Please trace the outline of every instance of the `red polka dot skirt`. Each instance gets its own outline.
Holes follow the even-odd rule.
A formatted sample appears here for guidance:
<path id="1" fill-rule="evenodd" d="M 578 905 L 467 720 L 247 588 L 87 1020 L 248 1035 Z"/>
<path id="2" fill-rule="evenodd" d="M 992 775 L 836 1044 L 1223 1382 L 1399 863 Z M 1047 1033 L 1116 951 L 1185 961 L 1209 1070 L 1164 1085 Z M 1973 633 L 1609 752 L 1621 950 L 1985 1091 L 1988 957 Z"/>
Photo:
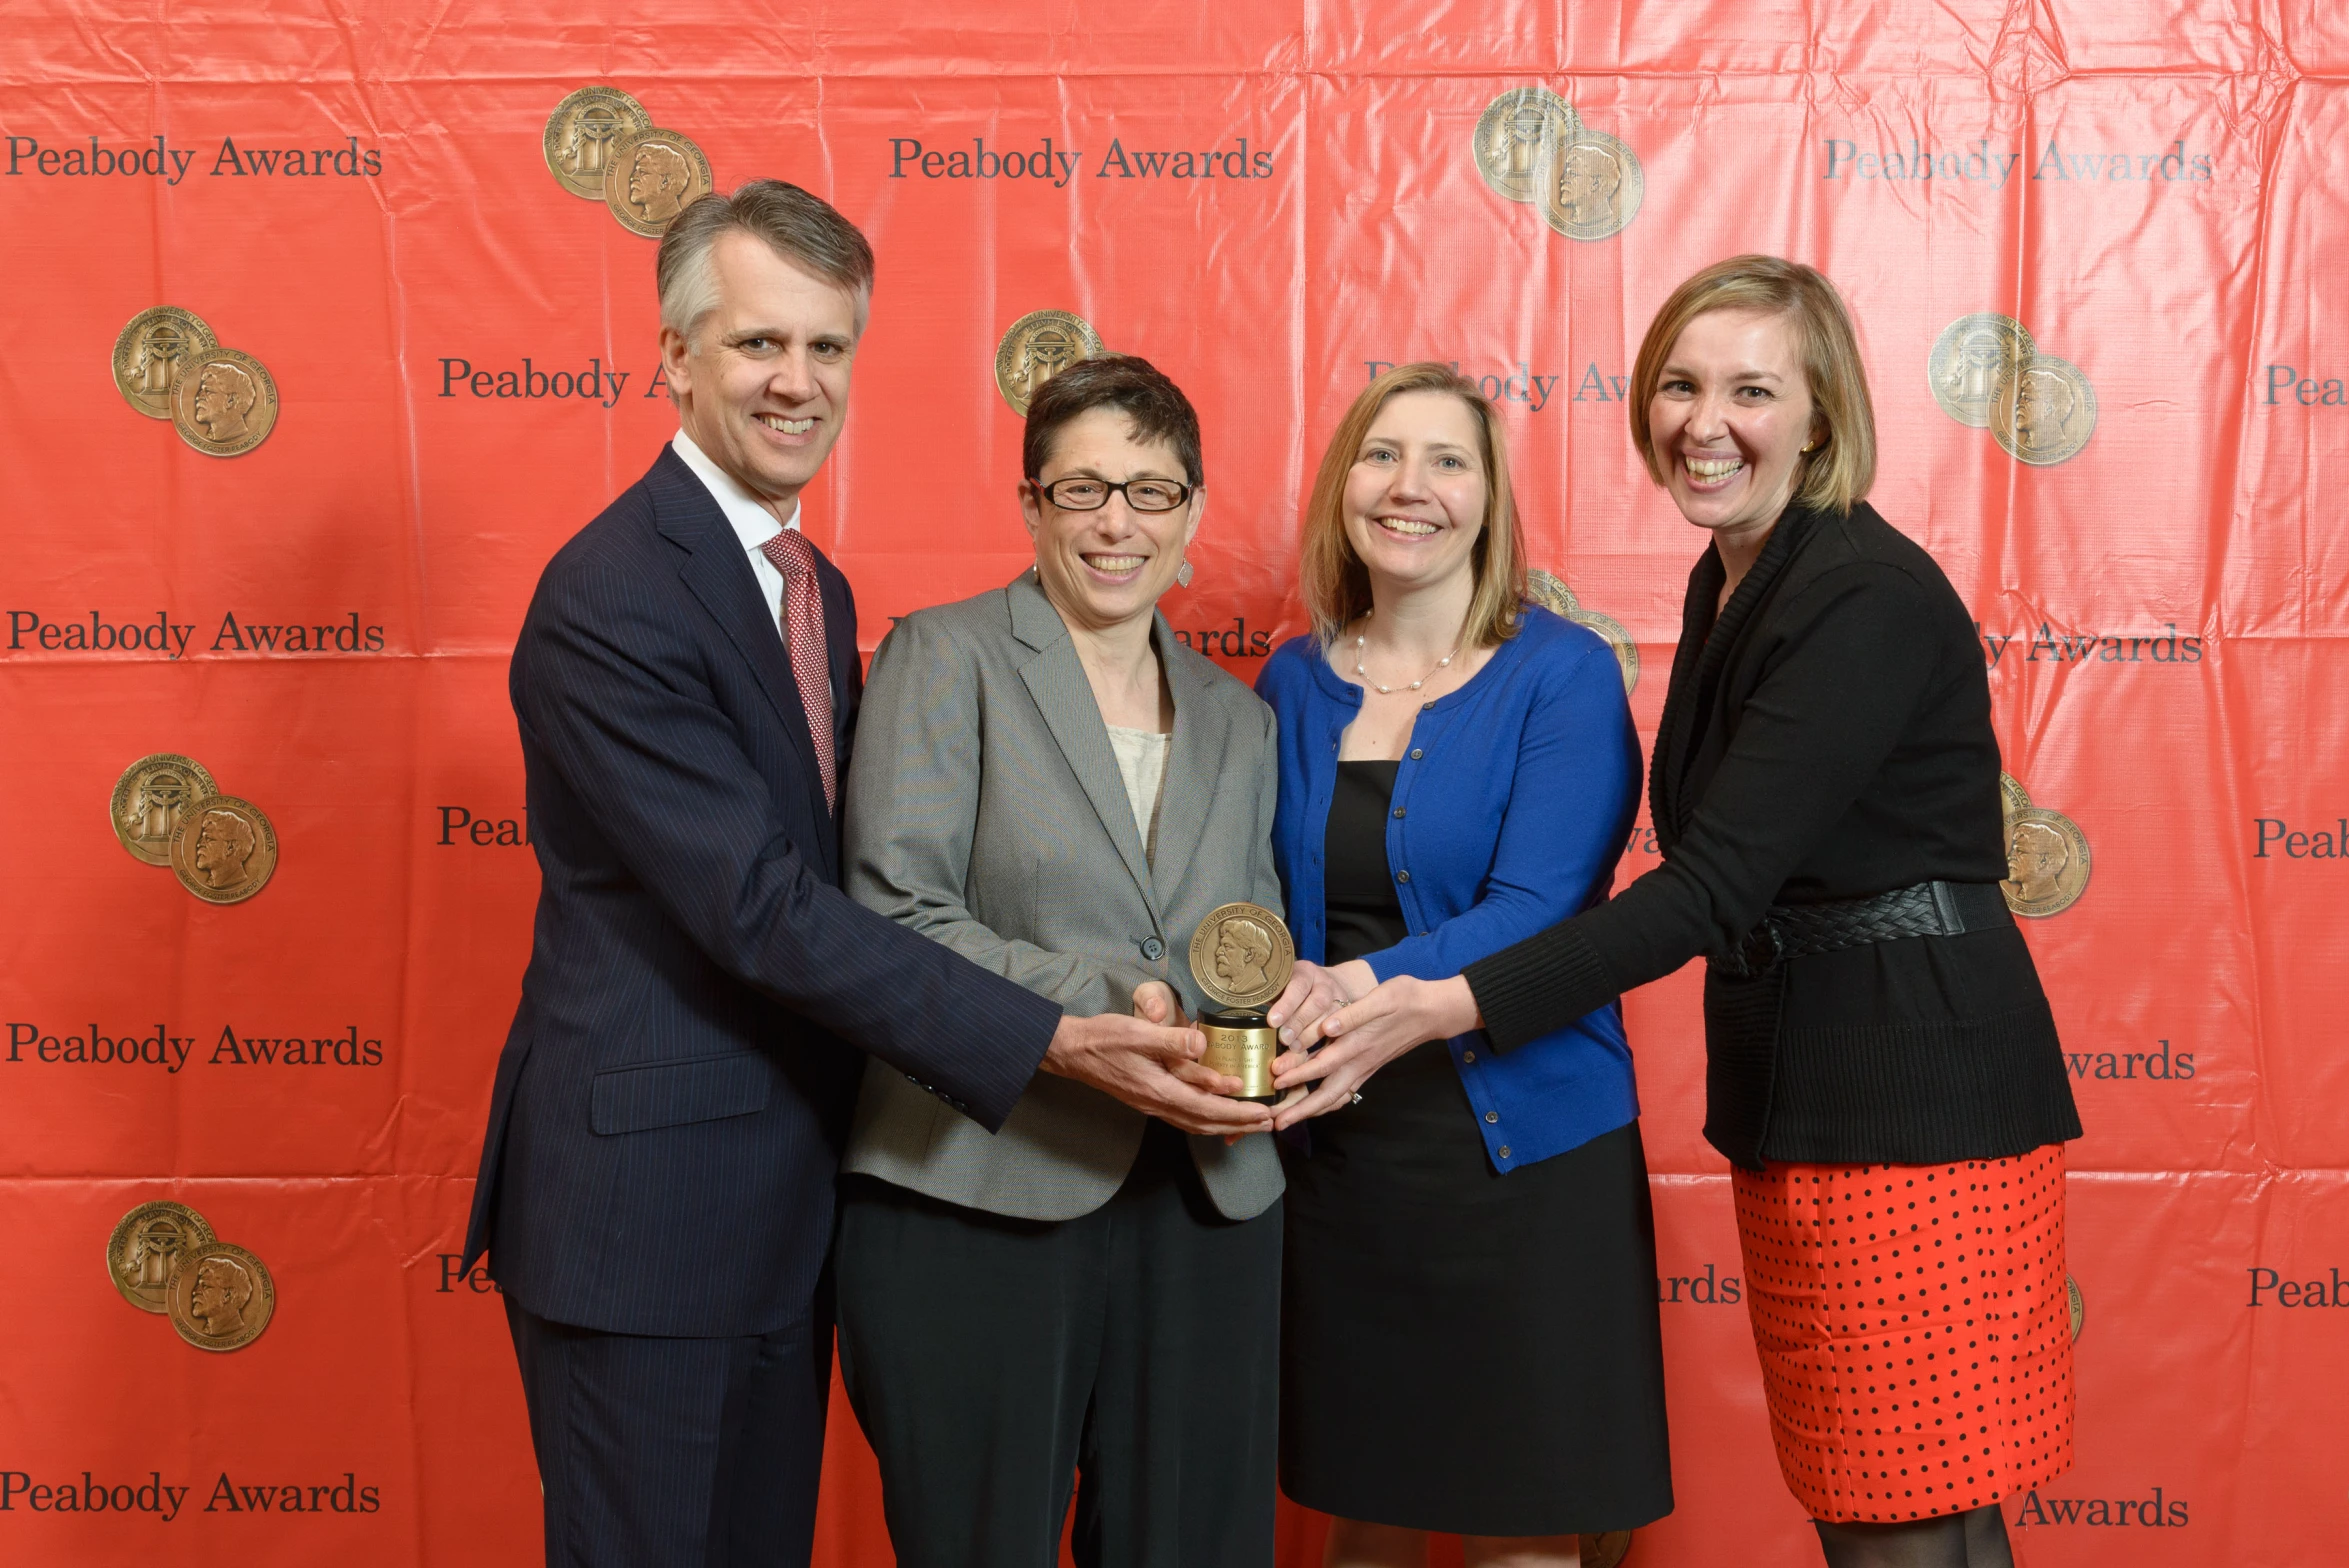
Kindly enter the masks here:
<path id="1" fill-rule="evenodd" d="M 1815 1518 L 1832 1522 L 1895 1522 L 1962 1512 L 2041 1483 L 2071 1467 L 2074 1401 L 2064 1242 L 2063 1147 L 2051 1145 L 2018 1157 L 1930 1166 L 1770 1164 L 1764 1172 L 1733 1171 L 1733 1190 L 1747 1277 L 1747 1299 L 1779 1461 L 1790 1491 Z"/>

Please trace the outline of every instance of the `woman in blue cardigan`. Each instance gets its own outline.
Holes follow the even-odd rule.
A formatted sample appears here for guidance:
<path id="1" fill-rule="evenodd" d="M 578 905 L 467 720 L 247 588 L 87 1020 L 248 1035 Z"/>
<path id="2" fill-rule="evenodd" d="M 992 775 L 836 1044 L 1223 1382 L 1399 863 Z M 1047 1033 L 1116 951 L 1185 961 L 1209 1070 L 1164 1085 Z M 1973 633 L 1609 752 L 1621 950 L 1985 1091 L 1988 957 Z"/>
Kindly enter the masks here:
<path id="1" fill-rule="evenodd" d="M 1578 1533 L 1638 1527 L 1671 1510 L 1651 1217 L 1632 1063 L 1613 1003 L 1536 1042 L 1496 1057 L 1477 1032 L 1422 1044 L 1306 1082 L 1302 1052 L 1282 1057 L 1288 1186 L 1280 1436 L 1282 1485 L 1294 1500 L 1334 1516 L 1329 1567 L 1423 1563 L 1428 1531 L 1462 1534 L 1468 1564 L 1573 1565 Z M 1497 412 L 1446 365 L 1397 366 L 1371 383 L 1340 425 L 1321 465 L 1304 529 L 1303 593 L 1317 629 L 1273 654 L 1257 686 L 1279 717 L 1280 794 L 1273 839 L 1301 960 L 1270 1021 L 1295 1028 L 1395 975 L 1441 977 L 1605 898 L 1638 802 L 1638 751 L 1616 662 L 1601 638 L 1523 601 L 1524 555 Z"/>

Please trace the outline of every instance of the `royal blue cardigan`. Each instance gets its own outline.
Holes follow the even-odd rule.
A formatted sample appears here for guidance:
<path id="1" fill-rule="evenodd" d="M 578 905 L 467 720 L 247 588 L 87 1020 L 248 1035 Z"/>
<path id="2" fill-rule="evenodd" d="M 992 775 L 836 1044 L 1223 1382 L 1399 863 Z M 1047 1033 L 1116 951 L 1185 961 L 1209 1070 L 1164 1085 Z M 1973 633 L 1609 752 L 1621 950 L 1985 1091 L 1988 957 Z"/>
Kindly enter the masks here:
<path id="1" fill-rule="evenodd" d="M 1518 630 L 1462 688 L 1423 706 L 1399 768 L 1387 824 L 1387 854 L 1410 937 L 1364 957 L 1376 975 L 1442 979 L 1606 898 L 1639 798 L 1639 750 L 1616 660 L 1600 636 L 1529 605 Z M 1634 1072 L 1617 1003 L 1610 1002 L 1568 1026 L 1501 1053 L 1477 1030 L 1446 1041 L 1495 1168 L 1503 1173 L 1560 1153 L 1637 1119 Z M 1280 782 L 1273 840 L 1291 926 L 1302 957 L 1323 963 L 1327 949 L 1323 855 L 1342 732 L 1360 713 L 1363 690 L 1335 674 L 1315 638 L 1303 635 L 1275 650 L 1255 687 L 1278 715 Z"/>

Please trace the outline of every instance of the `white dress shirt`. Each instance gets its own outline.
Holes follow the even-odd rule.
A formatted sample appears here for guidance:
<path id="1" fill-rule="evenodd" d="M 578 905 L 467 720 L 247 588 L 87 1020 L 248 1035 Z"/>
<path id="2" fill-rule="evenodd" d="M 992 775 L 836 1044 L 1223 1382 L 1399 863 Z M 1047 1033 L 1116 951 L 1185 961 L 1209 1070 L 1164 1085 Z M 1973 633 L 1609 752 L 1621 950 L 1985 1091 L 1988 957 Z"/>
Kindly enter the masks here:
<path id="1" fill-rule="evenodd" d="M 779 640 L 783 638 L 782 610 L 785 585 L 783 574 L 764 553 L 763 545 L 782 531 L 799 531 L 800 510 L 795 498 L 789 522 L 779 524 L 770 510 L 714 462 L 680 429 L 672 443 L 674 451 L 710 492 L 743 547 Z M 826 701 L 832 697 L 827 681 Z"/>

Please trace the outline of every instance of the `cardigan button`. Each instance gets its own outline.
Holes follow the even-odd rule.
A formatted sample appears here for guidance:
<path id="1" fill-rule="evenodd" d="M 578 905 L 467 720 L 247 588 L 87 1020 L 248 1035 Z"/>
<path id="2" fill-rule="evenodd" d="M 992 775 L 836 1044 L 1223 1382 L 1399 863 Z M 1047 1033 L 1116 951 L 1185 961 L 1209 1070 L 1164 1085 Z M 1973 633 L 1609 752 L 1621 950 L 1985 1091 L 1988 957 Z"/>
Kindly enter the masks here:
<path id="1" fill-rule="evenodd" d="M 1420 760 L 1423 756 L 1423 749 L 1415 747 L 1408 753 L 1410 760 Z"/>
<path id="2" fill-rule="evenodd" d="M 1396 878 L 1398 882 L 1407 884 L 1411 880 L 1409 872 L 1406 870 L 1396 872 Z"/>
<path id="3" fill-rule="evenodd" d="M 1398 807 L 1393 809 L 1392 816 L 1396 819 L 1403 819 L 1405 816 L 1405 809 Z"/>
<path id="4" fill-rule="evenodd" d="M 1462 1054 L 1462 1061 L 1465 1063 L 1472 1063 L 1477 1059 L 1474 1050 L 1464 1050 Z"/>
<path id="5" fill-rule="evenodd" d="M 1511 1157 L 1511 1148 L 1507 1145 L 1501 1145 L 1498 1151 L 1499 1158 L 1505 1160 Z"/>
<path id="6" fill-rule="evenodd" d="M 1499 1118 L 1498 1117 L 1497 1111 L 1489 1111 L 1484 1114 L 1484 1120 L 1489 1124 L 1497 1124 Z"/>

